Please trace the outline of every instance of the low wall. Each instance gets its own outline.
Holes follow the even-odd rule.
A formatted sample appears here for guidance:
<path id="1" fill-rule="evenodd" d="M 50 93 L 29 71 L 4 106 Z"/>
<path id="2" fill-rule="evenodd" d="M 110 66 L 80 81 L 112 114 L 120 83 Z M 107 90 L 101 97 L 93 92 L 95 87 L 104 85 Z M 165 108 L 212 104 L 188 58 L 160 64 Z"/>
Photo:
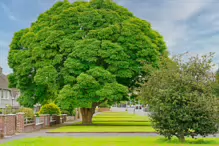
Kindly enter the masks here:
<path id="1" fill-rule="evenodd" d="M 11 114 L 7 115 L 0 115 L 0 137 L 9 136 L 14 135 L 16 132 L 16 115 L 14 114 Z"/>
<path id="2" fill-rule="evenodd" d="M 3 138 L 4 136 L 4 135 L 5 129 L 4 131 L 5 127 L 5 123 L 4 125 L 5 121 L 5 116 L 4 115 L 0 115 L 0 138 Z"/>
<path id="3" fill-rule="evenodd" d="M 14 135 L 16 131 L 16 115 L 14 114 L 9 114 L 11 115 L 7 115 L 6 120 L 6 128 L 7 126 L 6 131 L 6 135 L 9 136 Z"/>
<path id="4" fill-rule="evenodd" d="M 44 128 L 44 123 L 40 123 L 35 125 L 35 130 L 39 130 L 43 128 Z"/>
<path id="5" fill-rule="evenodd" d="M 67 116 L 67 119 L 65 120 L 70 121 L 74 121 L 76 117 L 74 116 Z"/>
<path id="6" fill-rule="evenodd" d="M 35 131 L 35 123 L 30 123 L 32 124 L 28 124 L 24 125 L 24 128 L 23 132 L 28 132 L 26 133 L 30 132 Z"/>
<path id="7" fill-rule="evenodd" d="M 51 116 L 47 115 L 40 115 L 40 117 L 34 117 L 34 119 L 30 121 L 27 121 L 30 119 L 25 119 L 24 113 L 18 113 L 15 115 L 16 114 L 4 115 L 0 115 L 0 138 L 4 137 L 5 136 L 10 136 L 14 135 L 17 131 L 17 133 L 30 132 L 34 131 L 39 130 L 45 127 L 63 123 L 67 121 L 67 115 L 63 115 L 59 116 L 55 115 Z"/>

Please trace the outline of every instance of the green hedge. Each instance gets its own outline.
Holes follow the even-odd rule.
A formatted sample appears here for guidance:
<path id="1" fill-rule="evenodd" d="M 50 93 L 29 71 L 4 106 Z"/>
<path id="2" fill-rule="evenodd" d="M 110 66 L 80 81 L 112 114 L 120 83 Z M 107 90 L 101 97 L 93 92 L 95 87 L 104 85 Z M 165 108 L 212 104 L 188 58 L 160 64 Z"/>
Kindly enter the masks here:
<path id="1" fill-rule="evenodd" d="M 42 106 L 40 112 L 38 113 L 42 114 L 46 114 L 53 115 L 53 114 L 60 115 L 61 113 L 60 109 L 57 105 L 53 103 L 48 103 L 50 104 L 46 104 Z"/>

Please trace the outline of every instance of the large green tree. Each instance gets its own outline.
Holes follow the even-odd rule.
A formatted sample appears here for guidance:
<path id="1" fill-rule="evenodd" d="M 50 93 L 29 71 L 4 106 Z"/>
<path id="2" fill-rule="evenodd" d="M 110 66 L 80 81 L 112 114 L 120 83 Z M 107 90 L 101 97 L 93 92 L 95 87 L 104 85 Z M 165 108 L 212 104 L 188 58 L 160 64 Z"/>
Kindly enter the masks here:
<path id="1" fill-rule="evenodd" d="M 217 97 L 219 97 L 219 69 L 218 69 L 215 74 L 215 82 L 213 88 L 214 86 L 214 90 Z"/>
<path id="2" fill-rule="evenodd" d="M 152 29 L 149 23 L 136 17 L 125 8 L 119 6 L 111 0 L 92 0 L 88 2 L 79 1 L 72 4 L 65 0 L 64 2 L 58 2 L 50 9 L 39 16 L 36 22 L 32 23 L 30 28 L 24 29 L 16 33 L 10 46 L 10 51 L 8 59 L 9 65 L 13 69 L 13 73 L 10 77 L 11 86 L 19 88 L 22 94 L 19 100 L 22 105 L 31 106 L 36 103 L 45 103 L 49 100 L 53 100 L 59 97 L 56 101 L 61 101 L 60 105 L 65 106 L 65 109 L 74 103 L 74 107 L 80 107 L 83 117 L 83 124 L 90 124 L 95 106 L 105 101 L 117 101 L 124 100 L 132 88 L 140 78 L 148 74 L 143 69 L 144 64 L 151 64 L 154 68 L 158 68 L 160 57 L 166 52 L 166 46 L 161 35 Z"/>
<path id="3" fill-rule="evenodd" d="M 150 106 L 151 115 L 153 126 L 160 134 L 170 138 L 174 136 L 178 137 L 181 142 L 185 142 L 185 136 L 190 136 L 194 137 L 198 135 L 206 136 L 209 134 L 214 134 L 218 132 L 219 128 L 219 103 L 214 93 L 214 76 L 211 72 L 212 66 L 212 56 L 206 56 L 208 55 L 200 57 L 191 57 L 187 62 L 178 57 L 174 59 L 175 63 L 173 62 L 169 62 L 163 65 L 160 70 L 155 71 L 149 79 L 147 83 L 142 87 L 142 100 L 149 104 Z"/>

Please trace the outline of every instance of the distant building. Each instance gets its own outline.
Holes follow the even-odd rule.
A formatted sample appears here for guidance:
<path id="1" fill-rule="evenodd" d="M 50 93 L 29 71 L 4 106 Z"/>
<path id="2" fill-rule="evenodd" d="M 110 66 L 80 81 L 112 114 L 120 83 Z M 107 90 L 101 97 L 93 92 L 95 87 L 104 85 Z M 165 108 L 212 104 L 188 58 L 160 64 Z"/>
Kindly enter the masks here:
<path id="1" fill-rule="evenodd" d="M 8 83 L 8 78 L 7 76 L 3 74 L 3 70 L 1 66 L 0 68 L 0 109 L 4 109 L 5 108 L 9 105 L 10 105 L 14 108 L 19 108 L 20 106 L 18 102 L 17 103 L 17 99 L 20 95 L 20 94 L 19 90 L 15 89 L 8 88 L 9 82 Z"/>

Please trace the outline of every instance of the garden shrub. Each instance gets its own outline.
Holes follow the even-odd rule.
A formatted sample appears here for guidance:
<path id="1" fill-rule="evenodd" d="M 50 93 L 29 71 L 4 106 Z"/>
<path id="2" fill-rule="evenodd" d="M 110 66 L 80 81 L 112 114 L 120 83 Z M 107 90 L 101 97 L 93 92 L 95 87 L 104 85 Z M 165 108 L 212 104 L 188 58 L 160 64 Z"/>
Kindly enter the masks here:
<path id="1" fill-rule="evenodd" d="M 26 118 L 33 118 L 34 117 L 34 113 L 33 109 L 29 108 L 22 108 L 18 111 L 21 112 L 23 112 L 24 113 Z"/>
<path id="2" fill-rule="evenodd" d="M 42 106 L 40 112 L 38 113 L 42 114 L 46 114 L 53 115 L 53 114 L 60 115 L 61 113 L 60 109 L 57 105 L 53 103 L 48 103 L 50 104 L 46 104 Z"/>
<path id="3" fill-rule="evenodd" d="M 12 114 L 12 106 L 10 105 L 6 105 L 5 111 L 4 114 Z"/>

